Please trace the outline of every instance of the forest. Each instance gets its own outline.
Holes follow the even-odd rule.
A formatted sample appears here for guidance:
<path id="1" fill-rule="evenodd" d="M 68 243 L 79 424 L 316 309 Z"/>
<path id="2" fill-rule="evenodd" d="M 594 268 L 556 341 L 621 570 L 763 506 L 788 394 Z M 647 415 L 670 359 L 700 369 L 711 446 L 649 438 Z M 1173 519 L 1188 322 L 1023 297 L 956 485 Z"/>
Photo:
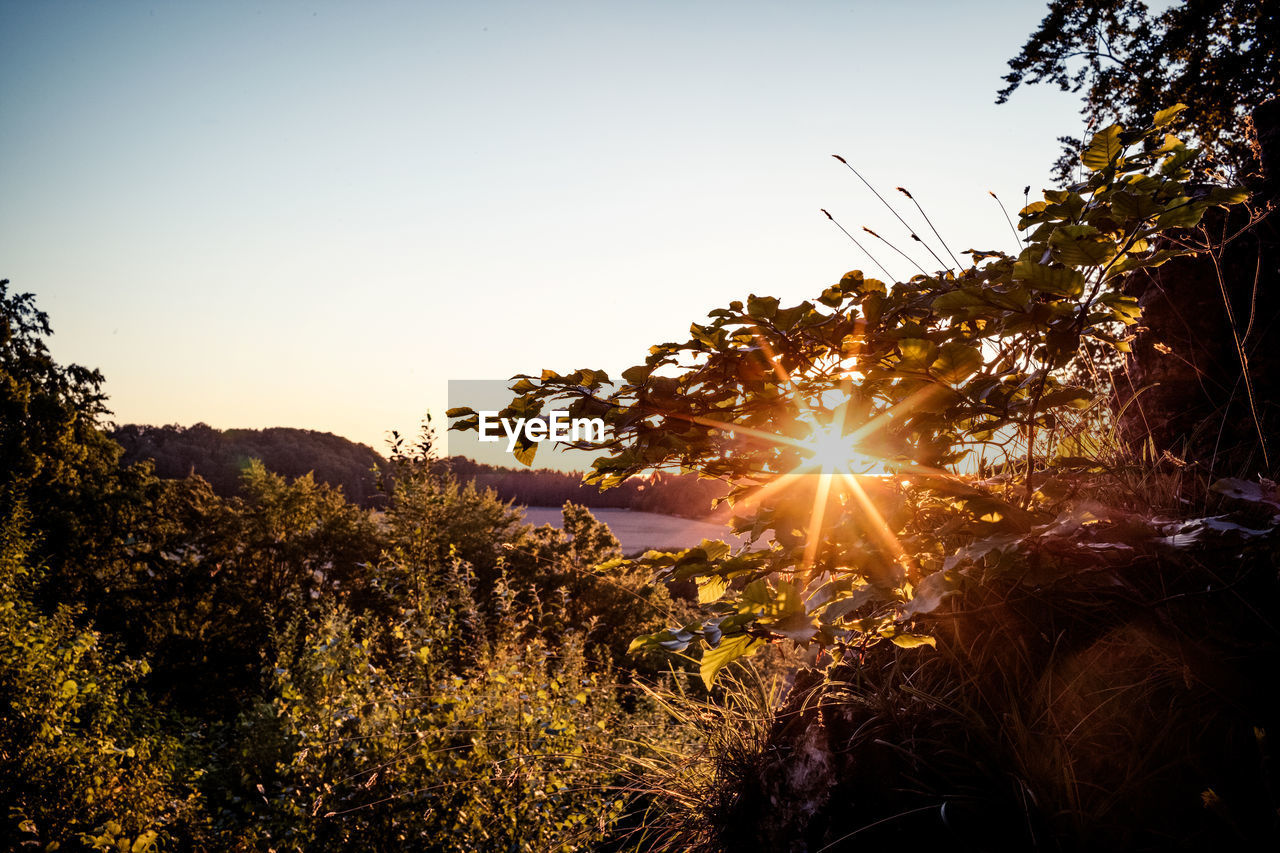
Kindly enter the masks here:
<path id="1" fill-rule="evenodd" d="M 554 407 L 607 424 L 583 484 L 436 458 L 433 430 L 394 445 L 388 459 L 317 433 L 113 426 L 101 372 L 51 356 L 52 323 L 32 294 L 0 284 L 0 847 L 38 850 L 735 851 L 825 853 L 924 844 L 966 851 L 1274 850 L 1280 843 L 1277 663 L 1280 653 L 1280 249 L 1274 212 L 1280 201 L 1280 75 L 1273 2 L 1177 3 L 1154 13 L 1141 3 L 1055 1 L 1010 68 L 1001 100 L 1037 83 L 1081 93 L 1088 133 L 1064 139 L 1057 184 L 1016 213 L 1017 251 L 951 249 L 920 207 L 909 237 L 938 263 L 901 282 L 843 270 L 797 305 L 756 293 L 727 303 L 614 378 L 594 368 L 513 376 L 507 415 L 532 416 Z M 705 500 L 746 540 L 628 557 L 579 499 L 587 492 L 691 514 Z M 563 504 L 563 530 L 525 525 L 510 501 L 520 490 Z M 476 429 L 475 411 L 450 409 L 450 430 Z"/>
<path id="2" fill-rule="evenodd" d="M 194 474 L 205 480 L 220 497 L 244 496 L 244 472 L 254 459 L 269 471 L 291 480 L 309 474 L 316 483 L 341 489 L 348 500 L 368 509 L 383 507 L 394 488 L 394 467 L 372 448 L 329 433 L 289 428 L 219 430 L 200 423 L 188 427 L 127 424 L 110 429 L 110 437 L 123 448 L 122 464 L 150 461 L 156 477 L 178 480 Z M 435 470 L 448 473 L 460 483 L 474 482 L 481 491 L 492 490 L 500 500 L 526 506 L 561 506 L 569 501 L 584 507 L 620 508 L 700 519 L 715 515 L 713 503 L 727 492 L 721 484 L 686 473 L 641 475 L 607 492 L 582 482 L 581 474 L 554 470 L 500 467 L 477 462 L 464 457 L 446 457 L 436 460 Z M 393 454 L 400 439 L 398 435 L 389 438 Z"/>

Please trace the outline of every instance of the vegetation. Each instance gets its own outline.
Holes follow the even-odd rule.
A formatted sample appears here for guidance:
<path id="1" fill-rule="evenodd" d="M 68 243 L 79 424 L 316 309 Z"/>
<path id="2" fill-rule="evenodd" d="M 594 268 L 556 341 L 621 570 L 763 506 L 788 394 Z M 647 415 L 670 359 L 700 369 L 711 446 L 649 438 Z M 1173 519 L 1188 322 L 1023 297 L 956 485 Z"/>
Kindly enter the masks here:
<path id="1" fill-rule="evenodd" d="M 0 284 L 4 469 L 0 489 L 0 841 L 4 849 L 280 849 L 587 850 L 611 835 L 631 806 L 623 792 L 629 755 L 643 755 L 639 732 L 673 743 L 681 737 L 631 685 L 637 671 L 656 678 L 662 660 L 623 659 L 633 625 L 660 622 L 681 606 L 635 571 L 585 572 L 619 554 L 616 539 L 582 507 L 565 506 L 565 532 L 523 525 L 510 505 L 435 468 L 428 441 L 392 459 L 394 486 L 385 512 L 376 515 L 308 475 L 289 480 L 254 462 L 246 466 L 238 496 L 221 497 L 200 477 L 161 481 L 146 464 L 127 465 L 100 425 L 106 413 L 97 372 L 53 363 L 44 344 L 50 328 L 29 294 L 12 294 Z"/>
<path id="2" fill-rule="evenodd" d="M 388 459 L 318 433 L 127 427 L 107 435 L 100 373 L 50 358 L 48 318 L 0 281 L 0 846 L 37 849 L 147 850 L 830 851 L 908 843 L 980 850 L 1272 850 L 1280 838 L 1274 744 L 1280 712 L 1270 680 L 1280 648 L 1280 491 L 1265 448 L 1276 405 L 1252 381 L 1247 351 L 1254 315 L 1239 329 L 1222 260 L 1241 233 L 1257 239 L 1257 270 L 1276 244 L 1243 190 L 1203 180 L 1240 151 L 1233 120 L 1275 73 L 1264 39 L 1267 4 L 1179 5 L 1153 19 L 1141 3 L 1053 4 L 1007 81 L 1091 85 L 1088 115 L 1121 114 L 1079 147 L 1080 180 L 1021 210 L 1019 253 L 967 249 L 968 262 L 892 284 L 853 271 L 798 306 L 753 294 L 692 325 L 688 341 L 658 344 L 616 384 L 598 369 L 517 377 L 507 415 L 532 417 L 552 406 L 608 424 L 588 481 L 595 499 L 688 512 L 684 499 L 715 499 L 749 543 L 735 550 L 722 541 L 624 560 L 614 537 L 581 504 L 564 504 L 564 530 L 524 525 L 508 497 L 588 497 L 570 478 L 436 461 L 429 432 Z M 1175 449 L 1139 433 L 1112 377 L 1126 376 L 1144 315 L 1132 282 L 1201 254 L 1215 269 L 1259 452 L 1203 459 L 1194 441 Z M 1157 68 L 1176 86 L 1207 76 L 1192 106 L 1155 109 L 1146 87 L 1102 67 Z M 1189 116 L 1194 137 L 1218 153 L 1214 166 L 1170 131 Z M 1075 77 L 1070 53 L 1086 42 L 1095 49 Z M 476 412 L 453 409 L 454 429 L 476 428 Z"/>
<path id="3" fill-rule="evenodd" d="M 221 497 L 246 496 L 246 473 L 255 461 L 271 472 L 293 480 L 308 474 L 318 483 L 341 489 L 348 500 L 365 508 L 382 508 L 386 502 L 386 488 L 393 473 L 384 458 L 369 447 L 332 434 L 292 428 L 218 430 L 201 423 L 189 427 L 129 425 L 112 428 L 109 436 L 124 449 L 122 464 L 151 461 L 154 474 L 161 479 L 182 479 L 192 475 L 200 476 Z M 459 482 L 475 482 L 480 491 L 493 490 L 499 499 L 527 506 L 561 506 L 569 502 L 585 507 L 622 508 L 700 519 L 710 516 L 714 500 L 724 495 L 717 484 L 689 475 L 640 477 L 607 492 L 582 482 L 580 474 L 556 471 L 505 468 L 478 463 L 464 457 L 451 457 L 437 461 L 436 470 L 447 472 Z"/>
<path id="4" fill-rule="evenodd" d="M 268 470 L 292 479 L 310 473 L 316 481 L 341 489 L 350 501 L 365 507 L 382 505 L 385 495 L 378 487 L 378 474 L 387 465 L 383 457 L 369 447 L 329 433 L 289 428 L 217 430 L 201 422 L 189 427 L 126 424 L 112 429 L 109 436 L 124 448 L 125 464 L 150 460 L 156 476 L 167 479 L 181 479 L 193 474 L 207 481 L 218 495 L 228 497 L 241 493 L 241 477 L 252 460 L 258 460 Z"/>
<path id="5" fill-rule="evenodd" d="M 1167 132 L 1182 108 L 1172 106 L 1136 132 L 1114 124 L 1093 135 L 1080 158 L 1088 178 L 1022 210 L 1020 254 L 969 250 L 970 265 L 888 285 L 851 271 L 813 301 L 789 307 L 754 294 L 691 326 L 689 341 L 657 345 L 615 385 L 596 369 L 518 377 L 508 413 L 528 417 L 551 405 L 608 425 L 590 480 L 608 487 L 650 469 L 680 468 L 725 482 L 736 528 L 754 541 L 735 551 L 722 542 L 610 564 L 696 585 L 701 616 L 637 637 L 631 649 L 697 653 L 707 688 L 734 662 L 780 643 L 808 649 L 816 666 L 794 673 L 784 699 L 755 689 L 748 704 L 668 700 L 685 718 L 717 720 L 699 749 L 654 770 L 668 794 L 648 817 L 662 850 L 835 850 L 906 841 L 995 849 L 1216 850 L 1228 845 L 1267 846 L 1279 839 L 1270 742 L 1280 708 L 1258 681 L 1280 655 L 1280 498 L 1267 470 L 1210 482 L 1194 464 L 1149 443 L 1130 447 L 1116 433 L 1122 413 L 1110 379 L 1124 364 L 1142 309 L 1124 287 L 1132 275 L 1202 251 L 1219 258 L 1224 247 L 1196 228 L 1212 209 L 1244 203 L 1244 190 L 1195 182 L 1197 151 Z M 454 429 L 474 429 L 475 413 L 457 408 Z"/>
<path id="6" fill-rule="evenodd" d="M 1188 185 L 1196 151 L 1163 131 L 1181 108 L 1160 111 L 1153 126 L 1133 133 L 1114 124 L 1094 137 L 1082 158 L 1092 177 L 1069 190 L 1051 191 L 1021 212 L 1027 244 L 1019 255 L 972 251 L 973 265 L 890 285 L 851 271 L 814 301 L 783 308 L 775 298 L 754 296 L 710 313 L 710 323 L 692 325 L 690 341 L 655 346 L 644 363 L 623 371 L 624 385 L 608 390 L 609 377 L 592 370 L 520 378 L 509 412 L 535 413 L 554 400 L 576 417 L 601 415 L 608 429 L 589 480 L 611 486 L 649 468 L 680 467 L 728 482 L 736 529 L 767 545 L 737 552 L 717 541 L 675 555 L 651 554 L 637 563 L 663 577 L 696 581 L 709 617 L 651 635 L 643 644 L 680 651 L 701 639 L 709 645 L 701 666 L 708 685 L 721 666 L 775 638 L 859 650 L 884 639 L 906 647 L 934 642 L 908 628 L 956 588 L 957 551 L 1021 537 L 1067 512 L 1082 475 L 1099 466 L 1087 426 L 1103 392 L 1100 376 L 1109 352 L 1124 352 L 1140 308 L 1119 286 L 1127 273 L 1159 265 L 1191 249 L 1157 240 L 1165 232 L 1195 226 L 1211 206 L 1243 202 L 1242 190 Z M 475 413 L 458 408 L 456 429 L 475 428 Z M 967 459 L 977 479 L 956 477 L 957 465 Z"/>
<path id="7" fill-rule="evenodd" d="M 1232 0 L 1213 3 L 1179 0 L 1154 13 L 1140 0 L 1051 0 L 1045 18 L 1010 64 L 1005 86 L 997 96 L 1002 104 L 1022 85 L 1049 83 L 1064 91 L 1083 92 L 1082 115 L 1090 128 L 1116 122 L 1129 126 L 1147 126 L 1162 107 L 1179 101 L 1188 105 L 1182 120 L 1208 155 L 1199 172 L 1231 175 L 1240 180 L 1257 165 L 1250 149 L 1247 127 L 1248 112 L 1280 90 L 1280 60 L 1275 35 L 1280 6 L 1272 0 Z M 1069 181 L 1078 166 L 1082 141 L 1073 135 L 1061 138 L 1065 151 L 1056 166 L 1058 179 Z"/>

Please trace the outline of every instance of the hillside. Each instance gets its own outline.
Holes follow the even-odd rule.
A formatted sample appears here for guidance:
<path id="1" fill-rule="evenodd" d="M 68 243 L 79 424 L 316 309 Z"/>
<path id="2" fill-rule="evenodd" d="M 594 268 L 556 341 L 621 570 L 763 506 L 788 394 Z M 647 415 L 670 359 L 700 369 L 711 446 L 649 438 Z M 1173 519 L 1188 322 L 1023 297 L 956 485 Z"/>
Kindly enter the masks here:
<path id="1" fill-rule="evenodd" d="M 378 488 L 376 472 L 385 468 L 387 462 L 372 449 L 331 433 L 295 428 L 243 429 L 218 430 L 201 422 L 189 427 L 176 425 L 156 426 L 130 424 L 116 428 L 110 435 L 126 450 L 123 462 L 127 464 L 147 459 L 154 460 L 156 474 L 163 479 L 179 479 L 195 473 L 208 481 L 217 495 L 227 497 L 240 493 L 242 475 L 251 459 L 259 459 L 269 471 L 293 479 L 312 472 L 317 481 L 342 489 L 349 500 L 363 507 L 378 506 L 384 497 Z"/>
<path id="2" fill-rule="evenodd" d="M 251 459 L 259 459 L 267 470 L 291 480 L 311 472 L 316 481 L 341 488 L 350 501 L 364 507 L 377 507 L 385 503 L 378 476 L 392 471 L 388 461 L 370 447 L 330 433 L 293 428 L 219 430 L 199 422 L 189 428 L 177 425 L 157 426 L 129 424 L 116 428 L 110 435 L 125 448 L 124 464 L 150 459 L 154 462 L 156 475 L 164 479 L 180 479 L 194 473 L 209 482 L 215 493 L 224 498 L 242 493 L 242 476 Z M 700 519 L 712 516 L 712 501 L 725 492 L 720 483 L 690 474 L 659 474 L 635 478 L 606 492 L 582 483 L 578 473 L 490 466 L 461 456 L 436 461 L 437 468 L 463 483 L 473 481 L 482 489 L 493 489 L 501 500 L 528 506 L 561 506 L 569 501 L 592 508 L 622 508 Z"/>

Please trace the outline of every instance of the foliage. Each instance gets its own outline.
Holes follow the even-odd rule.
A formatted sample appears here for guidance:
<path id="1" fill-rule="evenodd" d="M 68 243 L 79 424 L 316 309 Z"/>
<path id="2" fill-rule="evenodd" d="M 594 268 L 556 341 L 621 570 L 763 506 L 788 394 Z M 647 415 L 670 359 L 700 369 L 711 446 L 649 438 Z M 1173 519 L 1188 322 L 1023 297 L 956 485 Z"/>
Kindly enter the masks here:
<path id="1" fill-rule="evenodd" d="M 149 672 L 146 661 L 123 659 L 106 646 L 100 632 L 76 626 L 77 610 L 65 604 L 46 615 L 35 600 L 42 571 L 31 562 L 20 514 L 6 519 L 0 533 L 0 697 L 0 797 L 5 813 L 0 818 L 0 846 L 13 849 L 30 841 L 47 850 L 52 845 L 95 844 L 98 838 L 125 839 L 125 849 L 148 850 L 160 830 L 195 806 L 194 798 L 174 798 L 170 792 L 180 771 L 177 740 L 161 731 L 149 712 L 142 710 L 136 683 Z"/>
<path id="2" fill-rule="evenodd" d="M 727 662 L 752 653 L 768 638 L 859 649 L 884 639 L 907 648 L 934 642 L 910 629 L 913 619 L 933 609 L 956 585 L 946 555 L 964 544 L 1020 534 L 1049 519 L 1064 490 L 1063 474 L 1093 465 L 1069 428 L 1075 413 L 1094 404 L 1097 390 L 1071 383 L 1085 341 L 1123 352 L 1140 308 L 1119 286 L 1126 273 L 1160 264 L 1186 250 L 1159 239 L 1163 233 L 1196 225 L 1209 207 L 1242 201 L 1239 190 L 1188 184 L 1197 152 L 1164 131 L 1182 107 L 1159 111 L 1152 126 L 1135 132 L 1113 124 L 1095 135 L 1081 157 L 1090 178 L 1030 205 L 1020 213 L 1027 244 L 1018 256 L 970 249 L 973 265 L 888 286 L 854 270 L 811 302 L 783 308 L 776 298 L 755 296 L 711 312 L 709 323 L 692 325 L 690 341 L 654 346 L 644 364 L 626 370 L 616 390 L 601 370 L 519 377 L 506 416 L 532 417 L 554 402 L 575 417 L 602 417 L 608 430 L 588 480 L 611 486 L 649 469 L 678 467 L 729 482 L 735 529 L 750 534 L 755 545 L 735 553 L 724 542 L 709 542 L 677 554 L 648 554 L 637 563 L 668 579 L 695 581 L 708 617 L 640 638 L 633 646 L 679 651 L 703 641 L 702 672 L 708 684 Z M 1001 474 L 998 480 L 977 483 L 956 475 L 966 458 L 971 471 Z M 453 429 L 475 429 L 476 414 L 460 408 Z"/>
<path id="3" fill-rule="evenodd" d="M 460 483 L 432 458 L 429 442 L 395 458 L 386 512 L 373 512 L 308 475 L 286 478 L 255 461 L 245 464 L 236 496 L 221 496 L 201 477 L 160 480 L 147 464 L 127 465 L 98 422 L 105 413 L 97 373 L 57 365 L 44 347 L 49 325 L 30 297 L 5 292 L 1 438 L 5 455 L 0 510 L 0 846 L 51 849 L 292 849 L 587 850 L 609 834 L 626 805 L 618 763 L 637 749 L 637 732 L 664 729 L 614 668 L 630 638 L 614 615 L 657 629 L 674 604 L 642 571 L 620 567 L 592 570 L 618 556 L 617 541 L 584 507 L 565 507 L 565 531 L 531 527 L 491 491 Z"/>
<path id="4" fill-rule="evenodd" d="M 47 314 L 36 309 L 32 294 L 10 294 L 7 279 L 0 282 L 0 515 L 10 517 L 20 503 L 28 514 L 34 559 L 47 559 L 58 583 L 78 586 L 86 599 L 101 588 L 89 575 L 118 552 L 128 538 L 136 518 L 145 472 L 119 465 L 119 448 L 99 430 L 99 421 L 108 413 L 101 389 L 101 373 L 78 365 L 61 365 L 53 360 L 44 339 L 52 333 Z M 75 567 L 65 575 L 60 574 L 63 565 Z"/>
<path id="5" fill-rule="evenodd" d="M 1046 17 L 1012 61 L 997 103 L 1003 103 L 1023 84 L 1048 83 L 1064 91 L 1085 92 L 1081 113 L 1091 127 L 1117 121 L 1131 127 L 1149 124 L 1163 104 L 1182 102 L 1189 106 L 1181 118 L 1210 155 L 1206 169 L 1220 169 L 1239 176 L 1251 160 L 1244 120 L 1251 109 L 1280 91 L 1280 59 L 1274 36 L 1280 8 L 1273 0 L 1232 0 L 1215 3 L 1180 0 L 1155 13 L 1139 0 L 1051 0 Z M 1056 168 L 1059 179 L 1066 180 L 1075 169 L 1081 140 L 1064 136 L 1065 153 Z"/>
<path id="6" fill-rule="evenodd" d="M 407 612 L 386 630 L 338 610 L 311 628 L 296 650 L 276 663 L 274 697 L 246 718 L 246 763 L 267 807 L 248 790 L 243 806 L 252 810 L 258 843 L 336 849 L 354 846 L 383 850 L 427 847 L 444 851 L 507 850 L 585 850 L 621 810 L 621 800 L 610 792 L 609 751 L 620 712 L 608 686 L 588 665 L 575 639 L 554 647 L 542 639 L 529 614 L 512 612 L 504 627 L 505 636 L 480 650 L 470 670 L 457 670 L 434 627 L 439 614 Z"/>
<path id="7" fill-rule="evenodd" d="M 380 506 L 385 496 L 378 488 L 378 478 L 386 461 L 371 448 L 330 433 L 288 428 L 218 430 L 201 423 L 188 427 L 126 424 L 113 429 L 110 436 L 123 447 L 125 464 L 150 460 L 158 477 L 177 480 L 195 474 L 208 481 L 218 495 L 225 497 L 241 495 L 242 477 L 251 460 L 258 460 L 268 470 L 292 480 L 310 473 L 315 481 L 340 489 L 352 503 L 367 507 Z"/>
<path id="8" fill-rule="evenodd" d="M 862 849 L 902 843 L 970 850 L 1170 850 L 1273 849 L 1279 836 L 1273 731 L 1280 705 L 1265 676 L 1280 653 L 1280 497 L 1273 482 L 1228 480 L 1217 485 L 1221 500 L 1212 516 L 1175 520 L 1099 506 L 955 554 L 954 569 L 964 582 L 947 604 L 924 617 L 938 641 L 937 652 L 926 655 L 885 643 L 823 661 L 824 670 L 800 670 L 780 701 L 733 704 L 730 714 L 673 696 L 669 702 L 694 721 L 712 720 L 705 748 L 682 752 L 667 762 L 665 809 L 655 816 L 663 851 Z M 725 691 L 750 700 L 730 676 Z"/>

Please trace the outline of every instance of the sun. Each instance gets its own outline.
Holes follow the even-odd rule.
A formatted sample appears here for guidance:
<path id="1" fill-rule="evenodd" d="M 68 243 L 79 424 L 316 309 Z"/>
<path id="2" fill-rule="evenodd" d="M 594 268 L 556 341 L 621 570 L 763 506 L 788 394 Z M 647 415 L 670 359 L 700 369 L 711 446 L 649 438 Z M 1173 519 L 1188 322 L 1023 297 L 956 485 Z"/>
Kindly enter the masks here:
<path id="1" fill-rule="evenodd" d="M 806 467 L 812 466 L 821 470 L 823 474 L 851 474 L 859 476 L 887 476 L 891 473 L 886 469 L 882 460 L 863 453 L 856 447 L 856 438 L 843 433 L 837 423 L 825 426 L 816 426 L 810 438 L 802 444 L 802 448 L 809 458 Z"/>

